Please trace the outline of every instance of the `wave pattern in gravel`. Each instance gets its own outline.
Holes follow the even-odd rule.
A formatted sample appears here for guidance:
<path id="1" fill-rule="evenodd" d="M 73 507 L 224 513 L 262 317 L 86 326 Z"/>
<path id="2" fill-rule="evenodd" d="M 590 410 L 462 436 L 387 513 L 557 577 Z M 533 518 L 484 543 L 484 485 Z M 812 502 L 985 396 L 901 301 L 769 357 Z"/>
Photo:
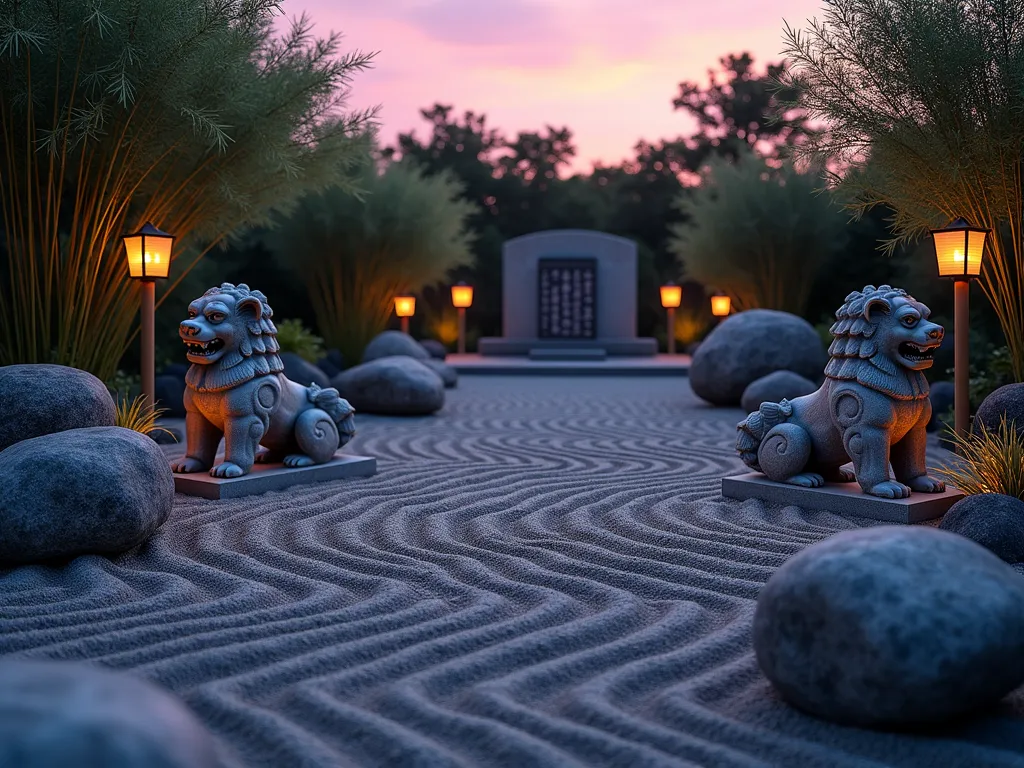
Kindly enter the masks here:
<path id="1" fill-rule="evenodd" d="M 750 648 L 750 627 L 757 591 L 786 558 L 832 533 L 868 523 L 815 512 L 721 499 L 720 477 L 743 469 L 733 452 L 734 426 L 743 413 L 702 406 L 682 379 L 463 378 L 438 416 L 407 419 L 361 416 L 353 451 L 378 456 L 378 476 L 223 503 L 178 496 L 172 517 L 149 543 L 122 558 L 81 557 L 60 568 L 36 566 L 0 571 L 0 655 L 89 661 L 139 674 L 175 692 L 219 736 L 229 760 L 249 766 L 622 766 L 823 766 L 1024 766 L 1024 724 L 1019 694 L 984 719 L 932 735 L 881 734 L 829 725 L 790 710 L 777 699 L 758 670 Z"/>

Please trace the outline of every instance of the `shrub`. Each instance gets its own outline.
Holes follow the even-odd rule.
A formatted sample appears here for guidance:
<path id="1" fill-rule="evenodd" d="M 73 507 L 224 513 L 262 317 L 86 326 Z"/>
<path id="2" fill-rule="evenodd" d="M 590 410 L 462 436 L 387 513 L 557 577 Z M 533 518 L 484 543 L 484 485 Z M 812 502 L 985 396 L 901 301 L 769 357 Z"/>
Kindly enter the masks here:
<path id="1" fill-rule="evenodd" d="M 957 455 L 948 466 L 933 469 L 936 475 L 968 495 L 987 493 L 1000 493 L 1024 499 L 1024 438 L 1004 416 L 997 430 L 991 431 L 983 428 L 965 437 L 951 430 L 946 437 L 954 444 Z"/>
<path id="2" fill-rule="evenodd" d="M 821 266 L 842 243 L 845 227 L 844 219 L 827 194 L 815 193 L 822 180 L 816 173 L 799 173 L 788 165 L 777 171 L 768 167 L 763 160 L 750 153 L 735 164 L 722 159 L 712 162 L 700 187 L 680 197 L 676 204 L 685 221 L 673 226 L 669 248 L 681 261 L 685 275 L 692 280 L 729 293 L 737 311 L 755 308 L 775 309 L 802 315 Z"/>
<path id="3" fill-rule="evenodd" d="M 291 319 L 274 323 L 278 331 L 277 338 L 282 352 L 288 352 L 296 354 L 308 362 L 315 364 L 323 355 L 323 339 L 315 335 L 309 330 L 305 328 L 299 320 Z"/>
<path id="4" fill-rule="evenodd" d="M 329 347 L 339 349 L 346 360 L 359 361 L 369 340 L 386 328 L 393 313 L 394 297 L 443 279 L 448 270 L 471 261 L 468 219 L 475 207 L 461 198 L 461 188 L 447 172 L 427 176 L 409 162 L 389 163 L 383 171 L 369 162 L 358 182 L 366 193 L 357 197 L 340 188 L 305 197 L 294 212 L 265 234 L 266 246 L 285 263 L 293 266 L 305 283 L 321 334 Z"/>

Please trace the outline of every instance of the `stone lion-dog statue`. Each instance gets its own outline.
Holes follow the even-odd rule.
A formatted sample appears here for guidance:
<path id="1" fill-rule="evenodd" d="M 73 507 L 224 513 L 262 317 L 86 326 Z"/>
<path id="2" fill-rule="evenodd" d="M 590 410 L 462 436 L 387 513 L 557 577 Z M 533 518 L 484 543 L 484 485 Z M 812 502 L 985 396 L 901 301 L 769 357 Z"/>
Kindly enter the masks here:
<path id="1" fill-rule="evenodd" d="M 823 385 L 815 393 L 777 403 L 764 403 L 737 426 L 737 450 L 744 463 L 775 481 L 813 488 L 828 482 L 858 482 L 864 493 L 883 498 L 908 498 L 912 492 L 942 493 L 945 489 L 944 483 L 926 474 L 926 428 L 932 415 L 928 384 L 923 372 L 932 366 L 933 356 L 945 336 L 943 327 L 929 321 L 930 309 L 899 288 L 868 286 L 847 296 L 830 330 L 833 337 Z M 852 461 L 854 469 L 852 474 L 841 466 Z"/>
<path id="2" fill-rule="evenodd" d="M 250 472 L 254 462 L 280 462 L 291 468 L 327 463 L 354 435 L 354 409 L 333 389 L 323 389 L 313 383 L 306 387 L 285 377 L 270 306 L 265 295 L 242 284 L 225 283 L 209 290 L 189 305 L 187 318 L 178 328 L 191 366 L 187 372 L 184 399 L 186 415 L 186 457 L 172 464 L 173 472 L 190 473 L 206 471 L 218 478 L 238 477 Z M 221 438 L 225 439 L 224 462 L 213 466 Z"/>

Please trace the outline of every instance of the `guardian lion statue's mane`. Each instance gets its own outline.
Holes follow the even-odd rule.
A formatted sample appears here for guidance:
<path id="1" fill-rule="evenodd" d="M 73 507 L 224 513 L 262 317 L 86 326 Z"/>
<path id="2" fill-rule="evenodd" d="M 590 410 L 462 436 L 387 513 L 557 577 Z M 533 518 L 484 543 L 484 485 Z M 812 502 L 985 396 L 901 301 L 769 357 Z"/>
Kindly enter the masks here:
<path id="1" fill-rule="evenodd" d="M 905 290 L 883 285 L 876 288 L 869 285 L 862 290 L 850 293 L 835 314 L 836 321 L 829 330 L 834 339 L 828 350 L 830 358 L 824 372 L 827 378 L 845 381 L 856 381 L 862 385 L 899 400 L 914 400 L 929 396 L 929 387 L 923 372 L 908 369 L 888 355 L 891 345 L 884 344 L 879 331 L 886 333 L 888 328 L 872 318 L 871 311 L 877 308 L 886 313 L 891 312 L 894 299 L 901 298 L 909 302 L 927 319 L 930 314 L 930 309 L 909 296 Z"/>
<path id="2" fill-rule="evenodd" d="M 234 298 L 232 314 L 230 320 L 235 329 L 236 347 L 228 349 L 221 359 L 209 366 L 192 365 L 186 374 L 186 385 L 199 392 L 219 392 L 231 389 L 258 376 L 284 372 L 284 365 L 279 355 L 280 347 L 277 338 L 277 330 L 272 320 L 273 311 L 263 293 L 257 290 L 252 290 L 245 284 L 222 283 L 219 287 L 210 288 L 203 295 L 203 299 L 220 294 Z"/>

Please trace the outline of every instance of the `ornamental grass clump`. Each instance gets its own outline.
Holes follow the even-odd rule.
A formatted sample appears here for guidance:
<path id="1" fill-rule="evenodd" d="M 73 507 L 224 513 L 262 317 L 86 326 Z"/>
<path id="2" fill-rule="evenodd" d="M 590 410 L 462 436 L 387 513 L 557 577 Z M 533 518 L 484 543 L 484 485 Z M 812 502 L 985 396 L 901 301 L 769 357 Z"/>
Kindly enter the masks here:
<path id="1" fill-rule="evenodd" d="M 17 0 L 0 6 L 0 364 L 56 363 L 84 369 L 105 380 L 112 376 L 138 325 L 139 289 L 129 278 L 121 237 L 148 221 L 177 237 L 170 290 L 208 250 L 245 225 L 259 225 L 309 191 L 349 182 L 349 171 L 366 150 L 373 112 L 347 112 L 343 106 L 353 76 L 370 65 L 371 55 L 340 52 L 340 37 L 314 38 L 309 19 L 301 18 L 282 36 L 274 32 L 278 0 Z"/>
<path id="2" fill-rule="evenodd" d="M 890 255 L 899 244 L 912 244 L 928 237 L 929 231 L 962 216 L 973 225 L 991 230 L 979 284 L 999 319 L 1008 346 L 1015 381 L 1024 381 L 1024 124 L 1021 97 L 1024 92 L 1024 3 L 1012 0 L 825 0 L 822 17 L 801 29 L 786 26 L 784 54 L 790 65 L 779 77 L 782 103 L 805 109 L 810 119 L 828 127 L 794 148 L 797 156 L 829 165 L 832 180 L 851 211 L 860 215 L 879 204 L 893 209 L 892 238 L 885 246 Z"/>
<path id="3" fill-rule="evenodd" d="M 1016 428 L 1013 422 L 1009 422 L 1004 414 L 997 429 L 993 430 L 981 428 L 966 437 L 949 429 L 949 438 L 955 448 L 957 456 L 947 466 L 934 469 L 935 474 L 967 495 L 997 493 L 1016 497 L 1024 500 L 1024 434 Z"/>
<path id="4" fill-rule="evenodd" d="M 167 429 L 157 424 L 160 417 L 167 411 L 163 408 L 152 408 L 148 406 L 144 395 L 139 395 L 129 402 L 128 397 L 119 398 L 116 402 L 116 411 L 115 426 L 136 431 L 148 436 L 156 432 L 162 432 L 176 440 L 174 434 Z"/>
<path id="5" fill-rule="evenodd" d="M 462 198 L 462 187 L 448 172 L 430 175 L 408 162 L 390 162 L 381 170 L 376 163 L 367 163 L 357 183 L 366 192 L 356 197 L 339 188 L 305 197 L 291 214 L 264 235 L 267 248 L 285 264 L 292 266 L 305 283 L 318 327 L 328 347 L 339 349 L 345 360 L 359 361 L 368 342 L 387 327 L 394 311 L 394 297 L 443 280 L 449 270 L 471 262 L 469 219 L 476 206 Z"/>

